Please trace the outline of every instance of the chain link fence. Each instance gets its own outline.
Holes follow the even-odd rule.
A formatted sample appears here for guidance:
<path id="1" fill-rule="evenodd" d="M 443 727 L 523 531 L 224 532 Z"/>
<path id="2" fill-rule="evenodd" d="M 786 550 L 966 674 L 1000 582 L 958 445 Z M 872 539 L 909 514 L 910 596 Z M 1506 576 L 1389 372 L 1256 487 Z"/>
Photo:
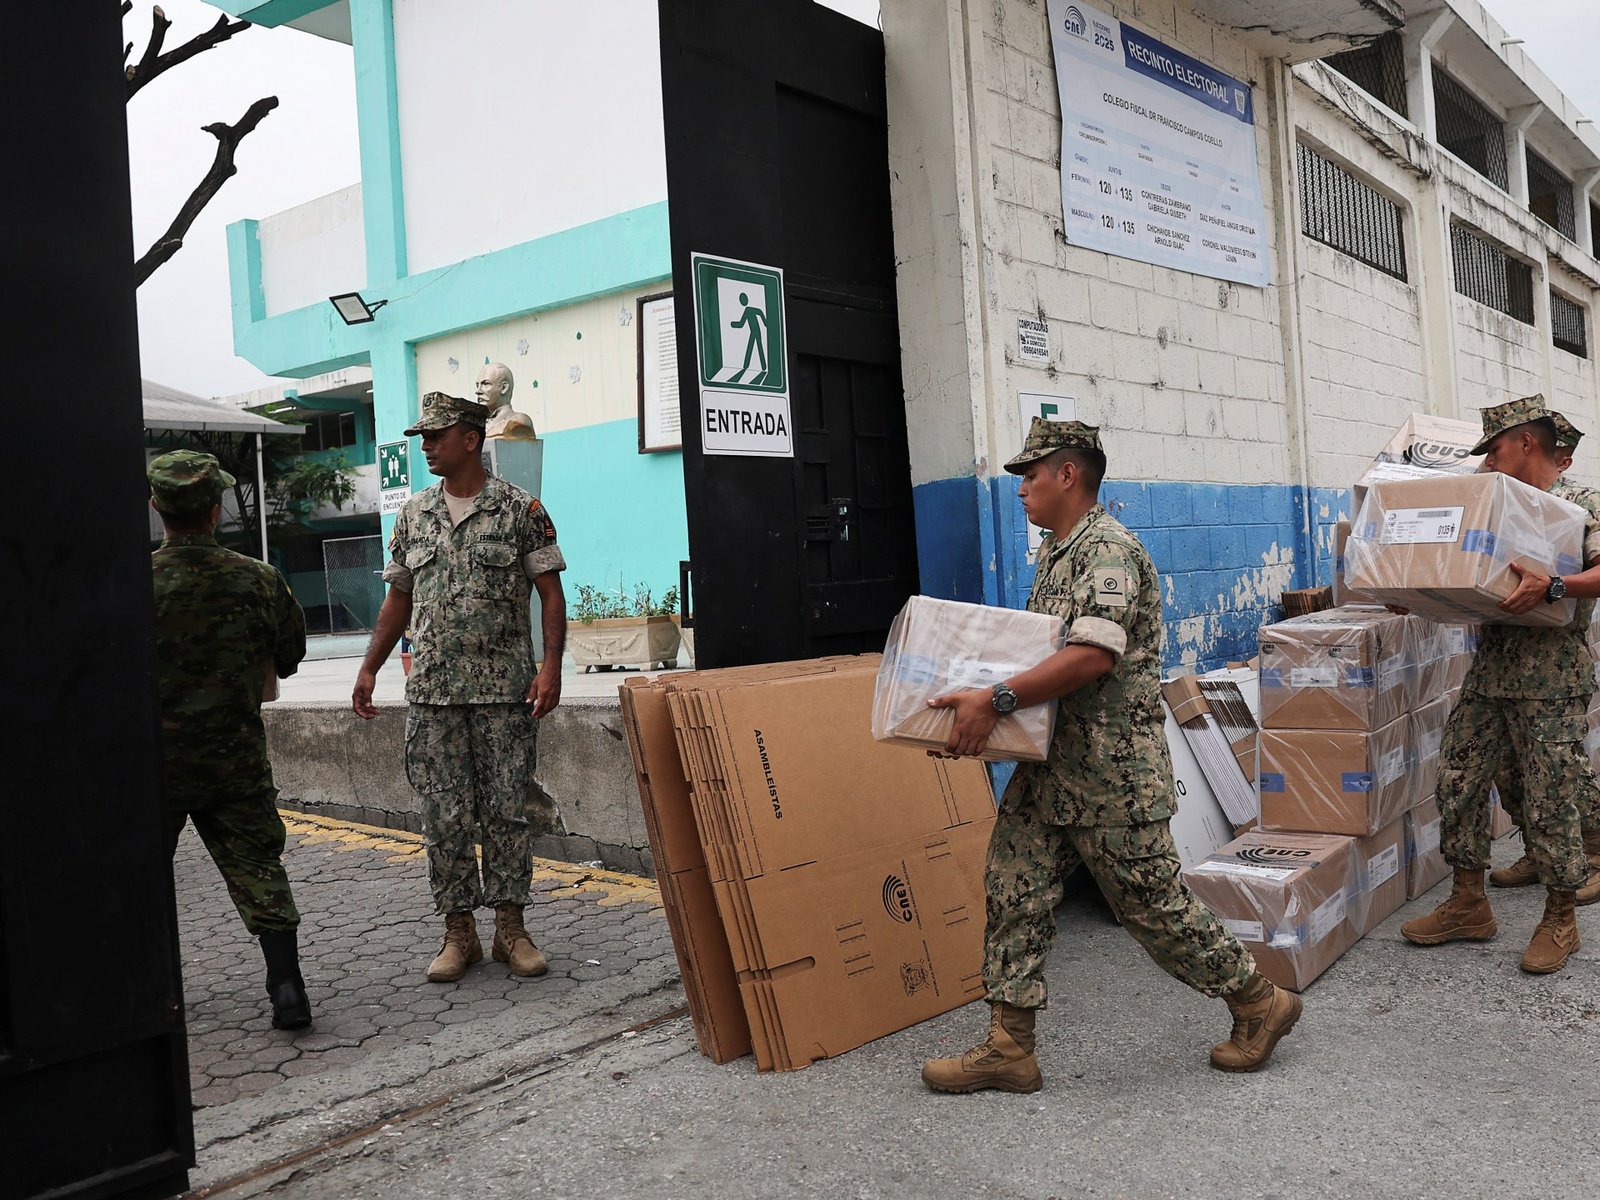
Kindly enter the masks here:
<path id="1" fill-rule="evenodd" d="M 367 536 L 327 539 L 322 546 L 331 633 L 371 630 L 383 599 L 384 587 L 380 577 L 384 565 L 382 536 Z"/>

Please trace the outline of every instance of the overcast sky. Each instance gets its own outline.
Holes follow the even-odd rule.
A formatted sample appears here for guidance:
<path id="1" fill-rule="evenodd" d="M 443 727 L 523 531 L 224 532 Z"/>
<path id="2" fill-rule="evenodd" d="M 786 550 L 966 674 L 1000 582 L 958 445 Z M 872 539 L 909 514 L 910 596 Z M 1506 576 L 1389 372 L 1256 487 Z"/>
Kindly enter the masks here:
<path id="1" fill-rule="evenodd" d="M 199 127 L 214 121 L 234 123 L 258 97 L 276 95 L 281 103 L 241 145 L 236 160 L 239 170 L 193 225 L 183 249 L 138 290 L 143 375 L 204 396 L 224 395 L 265 385 L 269 379 L 233 353 L 224 227 L 240 219 L 265 217 L 360 181 L 351 49 L 298 32 L 254 27 L 151 82 L 130 103 L 128 113 L 136 253 L 142 253 L 158 237 L 211 162 L 216 142 Z M 1600 119 L 1600 80 L 1593 66 L 1593 48 L 1600 33 L 1600 5 L 1594 0 L 1484 0 L 1490 12 L 1585 113 Z M 167 42 L 169 48 L 212 25 L 220 13 L 199 0 L 163 0 L 162 7 L 174 24 Z M 139 0 L 125 23 L 125 40 L 133 40 L 137 59 L 149 34 L 149 4 Z M 876 8 L 874 0 L 832 0 L 832 5 L 863 17 Z"/>

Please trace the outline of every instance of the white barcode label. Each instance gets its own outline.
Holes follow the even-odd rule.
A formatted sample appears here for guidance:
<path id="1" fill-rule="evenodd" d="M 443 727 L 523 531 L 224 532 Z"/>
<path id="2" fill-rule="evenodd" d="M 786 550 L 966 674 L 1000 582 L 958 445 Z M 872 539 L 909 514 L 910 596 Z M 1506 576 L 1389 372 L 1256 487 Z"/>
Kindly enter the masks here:
<path id="1" fill-rule="evenodd" d="M 1304 666 L 1292 667 L 1290 671 L 1290 685 L 1295 688 L 1336 688 L 1339 684 L 1339 667 L 1335 664 L 1321 666 Z"/>
<path id="2" fill-rule="evenodd" d="M 1391 845 L 1378 854 L 1367 859 L 1367 890 L 1374 890 L 1397 874 L 1399 867 L 1399 845 Z"/>
<path id="3" fill-rule="evenodd" d="M 1228 931 L 1241 941 L 1258 943 L 1264 940 L 1263 924 L 1259 921 L 1253 921 L 1222 918 L 1222 923 Z"/>
<path id="4" fill-rule="evenodd" d="M 1342 888 L 1313 911 L 1308 937 L 1311 942 L 1319 942 L 1329 935 L 1346 917 L 1346 899 L 1345 892 Z"/>
<path id="5" fill-rule="evenodd" d="M 1384 755 L 1380 761 L 1379 768 L 1379 786 L 1386 786 L 1398 779 L 1404 774 L 1406 763 L 1405 747 L 1401 746 Z"/>
<path id="6" fill-rule="evenodd" d="M 988 687 L 1004 680 L 1019 670 L 1015 665 L 999 662 L 955 658 L 950 660 L 949 683 L 952 688 Z"/>
<path id="7" fill-rule="evenodd" d="M 1236 861 L 1207 860 L 1190 869 L 1194 873 L 1221 874 L 1268 881 L 1280 882 L 1290 879 L 1295 874 L 1294 870 L 1255 865 Z"/>
<path id="8" fill-rule="evenodd" d="M 1397 656 L 1381 662 L 1378 669 L 1377 687 L 1380 692 L 1385 692 L 1401 684 L 1405 674 L 1406 662 L 1401 658 Z"/>
<path id="9" fill-rule="evenodd" d="M 1467 652 L 1467 629 L 1460 626 L 1445 626 L 1443 630 L 1445 646 L 1445 652 L 1449 655 L 1461 655 Z"/>
<path id="10" fill-rule="evenodd" d="M 1419 740 L 1419 755 L 1422 760 L 1439 756 L 1442 741 L 1443 729 L 1423 734 Z"/>
<path id="11" fill-rule="evenodd" d="M 1383 526 L 1378 539 L 1381 544 L 1435 544 L 1452 543 L 1458 540 L 1461 534 L 1464 506 L 1438 508 L 1391 509 L 1385 513 Z"/>
<path id="12" fill-rule="evenodd" d="M 1442 818 L 1438 818 L 1425 824 L 1418 829 L 1418 855 L 1430 853 L 1439 847 L 1441 834 Z"/>

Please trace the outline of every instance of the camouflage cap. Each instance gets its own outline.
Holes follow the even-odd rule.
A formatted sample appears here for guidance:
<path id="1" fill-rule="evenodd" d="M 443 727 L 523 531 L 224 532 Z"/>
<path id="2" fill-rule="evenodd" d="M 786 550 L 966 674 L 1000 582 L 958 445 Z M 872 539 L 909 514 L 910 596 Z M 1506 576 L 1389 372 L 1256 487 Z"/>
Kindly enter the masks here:
<path id="1" fill-rule="evenodd" d="M 402 431 L 405 436 L 413 436 L 428 430 L 444 429 L 463 421 L 481 427 L 486 427 L 489 417 L 489 408 L 480 402 L 437 392 L 429 392 L 422 397 L 419 418 L 413 426 Z"/>
<path id="2" fill-rule="evenodd" d="M 1040 417 L 1034 417 L 1022 451 L 1004 464 L 1006 471 L 1021 475 L 1029 465 L 1060 449 L 1091 449 L 1103 452 L 1098 428 L 1076 421 L 1053 421 Z"/>
<path id="3" fill-rule="evenodd" d="M 1583 436 L 1582 432 L 1576 429 L 1568 419 L 1560 413 L 1552 410 L 1548 415 L 1555 428 L 1558 446 L 1573 450 Z"/>
<path id="4" fill-rule="evenodd" d="M 1540 420 L 1548 420 L 1554 424 L 1554 414 L 1547 409 L 1542 393 L 1517 399 L 1481 411 L 1482 435 L 1480 440 L 1469 452 L 1469 458 L 1485 454 L 1489 445 L 1498 435 L 1518 426 Z"/>
<path id="5" fill-rule="evenodd" d="M 216 457 L 211 454 L 189 450 L 177 450 L 162 455 L 149 462 L 147 476 L 156 508 L 162 512 L 177 515 L 203 513 L 221 502 L 224 489 L 235 484 L 235 478 L 223 469 Z"/>

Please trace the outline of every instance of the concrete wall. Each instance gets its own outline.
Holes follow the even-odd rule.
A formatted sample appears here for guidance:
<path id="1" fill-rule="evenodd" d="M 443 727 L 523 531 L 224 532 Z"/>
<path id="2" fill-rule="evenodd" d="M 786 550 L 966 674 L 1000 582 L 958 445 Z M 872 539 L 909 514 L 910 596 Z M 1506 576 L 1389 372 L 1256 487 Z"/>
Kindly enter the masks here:
<path id="1" fill-rule="evenodd" d="M 262 220 L 258 226 L 262 269 L 260 282 L 267 316 L 275 315 L 308 305 L 326 303 L 328 296 L 364 288 L 367 280 L 361 185 L 356 184 Z"/>
<path id="2" fill-rule="evenodd" d="M 539 840 L 534 852 L 544 857 L 580 862 L 598 859 L 610 868 L 653 876 L 654 868 L 616 700 L 573 697 L 541 722 L 534 790 L 528 800 L 533 811 L 552 815 L 555 833 Z M 262 709 L 275 781 L 283 807 L 382 827 L 422 831 L 422 813 L 416 796 L 406 781 L 403 757 L 406 706 L 384 706 L 373 721 L 361 721 L 347 707 L 280 703 Z"/>

